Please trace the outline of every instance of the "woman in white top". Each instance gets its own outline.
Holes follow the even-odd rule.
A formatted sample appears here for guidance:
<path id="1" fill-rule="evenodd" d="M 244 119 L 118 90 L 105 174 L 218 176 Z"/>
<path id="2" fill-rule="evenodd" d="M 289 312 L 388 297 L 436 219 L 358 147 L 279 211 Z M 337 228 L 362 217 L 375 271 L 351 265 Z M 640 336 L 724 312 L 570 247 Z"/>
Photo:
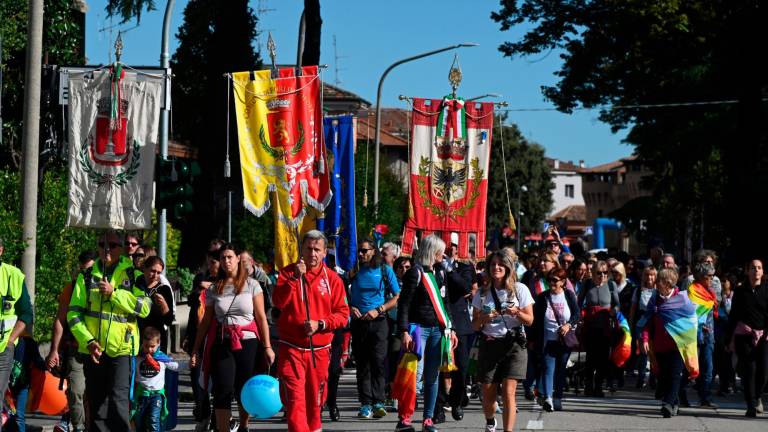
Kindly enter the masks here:
<path id="1" fill-rule="evenodd" d="M 473 325 L 475 329 L 482 332 L 478 357 L 478 375 L 483 387 L 483 408 L 486 420 L 486 432 L 496 432 L 495 408 L 498 384 L 503 384 L 503 431 L 513 431 L 516 415 L 515 391 L 518 381 L 525 378 L 527 366 L 526 338 L 522 326 L 533 324 L 533 300 L 527 287 L 517 282 L 513 263 L 507 255 L 496 252 L 487 259 L 487 272 L 489 276 L 489 283 L 473 297 Z"/>

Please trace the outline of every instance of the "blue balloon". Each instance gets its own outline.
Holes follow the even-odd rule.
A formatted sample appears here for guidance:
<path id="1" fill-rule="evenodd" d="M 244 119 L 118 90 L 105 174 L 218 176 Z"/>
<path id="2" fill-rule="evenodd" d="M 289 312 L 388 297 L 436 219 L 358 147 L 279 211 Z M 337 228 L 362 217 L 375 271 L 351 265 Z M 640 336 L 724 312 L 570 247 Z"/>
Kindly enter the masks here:
<path id="1" fill-rule="evenodd" d="M 279 412 L 282 407 L 282 403 L 280 399 L 278 380 L 268 375 L 257 375 L 250 378 L 244 385 L 241 391 L 241 403 L 243 407 L 251 416 L 263 419 L 272 417 Z"/>

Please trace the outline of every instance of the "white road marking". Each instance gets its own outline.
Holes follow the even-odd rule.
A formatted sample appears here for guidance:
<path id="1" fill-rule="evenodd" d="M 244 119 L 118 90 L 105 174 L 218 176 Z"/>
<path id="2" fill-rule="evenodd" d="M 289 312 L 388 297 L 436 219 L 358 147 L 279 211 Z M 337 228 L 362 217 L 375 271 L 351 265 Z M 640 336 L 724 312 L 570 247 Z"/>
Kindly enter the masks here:
<path id="1" fill-rule="evenodd" d="M 525 429 L 530 430 L 542 430 L 543 428 L 543 420 L 529 420 L 525 428 Z"/>

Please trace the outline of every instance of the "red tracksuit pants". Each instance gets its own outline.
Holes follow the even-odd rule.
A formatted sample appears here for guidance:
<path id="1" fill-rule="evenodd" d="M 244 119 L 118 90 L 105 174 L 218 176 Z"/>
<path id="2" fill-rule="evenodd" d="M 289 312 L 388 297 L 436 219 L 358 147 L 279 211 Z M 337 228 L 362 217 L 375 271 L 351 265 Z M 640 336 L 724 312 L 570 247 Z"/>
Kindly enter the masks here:
<path id="1" fill-rule="evenodd" d="M 280 391 L 287 415 L 289 432 L 313 432 L 322 430 L 321 411 L 326 398 L 326 386 L 328 377 L 330 357 L 330 347 L 315 350 L 316 367 L 313 367 L 310 351 L 298 349 L 281 343 L 279 351 L 277 369 L 280 382 Z"/>

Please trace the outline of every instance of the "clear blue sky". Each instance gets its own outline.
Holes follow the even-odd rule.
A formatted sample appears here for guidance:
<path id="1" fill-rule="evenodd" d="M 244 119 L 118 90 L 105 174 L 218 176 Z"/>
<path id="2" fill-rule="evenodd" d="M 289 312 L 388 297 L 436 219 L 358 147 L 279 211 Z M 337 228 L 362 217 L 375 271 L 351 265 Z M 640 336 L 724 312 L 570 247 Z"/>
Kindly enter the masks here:
<path id="1" fill-rule="evenodd" d="M 381 1 L 325 0 L 321 2 L 322 32 L 321 63 L 329 65 L 322 78 L 327 82 L 336 82 L 333 36 L 336 35 L 340 86 L 375 103 L 378 80 L 385 69 L 393 62 L 416 54 L 463 42 L 476 42 L 481 46 L 457 50 L 464 78 L 457 94 L 466 98 L 491 93 L 500 93 L 512 108 L 553 108 L 541 95 L 541 86 L 554 84 L 561 59 L 556 52 L 529 58 L 504 58 L 497 48 L 503 41 L 515 39 L 523 30 L 501 32 L 497 24 L 490 19 L 490 13 L 498 8 L 498 1 L 430 0 L 393 0 Z M 553 111 L 511 112 L 507 121 L 516 123 L 527 138 L 544 146 L 549 157 L 576 162 L 582 158 L 590 166 L 604 163 L 629 155 L 633 148 L 620 142 L 626 133 L 612 134 L 609 127 L 597 120 L 597 111 L 581 111 L 568 115 Z M 400 94 L 422 97 L 441 97 L 450 91 L 447 75 L 453 59 L 452 51 L 399 66 L 388 75 L 383 87 L 382 106 L 406 108 L 406 104 L 396 99 Z M 252 7 L 272 10 L 258 13 L 262 47 L 266 44 L 266 32 L 271 31 L 278 47 L 277 63 L 294 63 L 296 56 L 298 23 L 304 0 L 251 0 Z M 130 65 L 159 65 L 161 30 L 165 1 L 157 0 L 158 10 L 143 15 L 141 25 L 125 33 L 123 61 Z M 105 0 L 88 0 L 89 10 L 86 16 L 86 54 L 90 64 L 106 63 L 117 29 L 126 30 L 135 26 L 135 21 L 116 27 L 112 34 L 99 30 L 119 22 L 116 18 L 110 23 L 104 11 Z M 182 21 L 186 0 L 177 0 L 172 22 L 171 54 L 178 44 L 174 34 Z"/>

